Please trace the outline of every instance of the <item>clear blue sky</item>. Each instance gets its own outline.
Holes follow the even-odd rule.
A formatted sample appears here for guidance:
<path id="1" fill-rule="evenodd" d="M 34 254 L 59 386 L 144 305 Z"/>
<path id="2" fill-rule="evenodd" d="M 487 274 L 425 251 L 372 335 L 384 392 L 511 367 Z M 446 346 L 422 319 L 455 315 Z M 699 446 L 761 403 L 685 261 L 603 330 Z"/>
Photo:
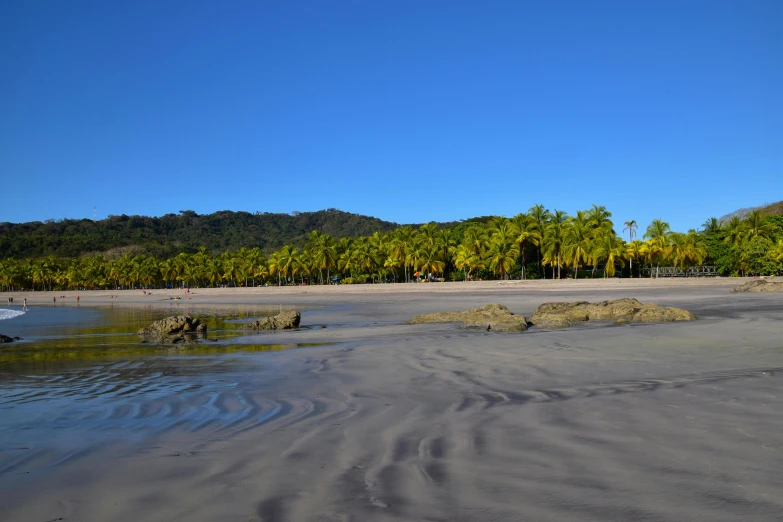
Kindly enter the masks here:
<path id="1" fill-rule="evenodd" d="M 0 220 L 13 222 L 80 217 L 122 214 L 160 215 L 189 208 L 203 214 L 221 209 L 284 212 L 337 208 L 403 223 L 462 219 L 487 214 L 512 215 L 537 203 L 571 212 L 597 203 L 608 206 L 617 222 L 635 218 L 642 229 L 653 217 L 663 217 L 679 230 L 698 226 L 708 217 L 783 198 L 783 1 L 543 2 L 413 1 L 145 2 L 8 0 L 0 4 L 0 182 L 3 198 Z"/>

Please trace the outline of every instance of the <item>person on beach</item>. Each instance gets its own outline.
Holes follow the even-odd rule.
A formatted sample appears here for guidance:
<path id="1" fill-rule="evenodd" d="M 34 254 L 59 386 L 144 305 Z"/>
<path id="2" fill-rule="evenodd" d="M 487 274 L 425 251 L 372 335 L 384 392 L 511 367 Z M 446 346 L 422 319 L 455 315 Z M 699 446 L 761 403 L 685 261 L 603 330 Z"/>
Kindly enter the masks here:
<path id="1" fill-rule="evenodd" d="M 80 298 L 77 294 L 76 299 L 76 301 L 79 302 Z"/>
<path id="2" fill-rule="evenodd" d="M 53 301 L 52 299 L 53 304 L 56 304 L 56 297 L 53 297 Z"/>
<path id="3" fill-rule="evenodd" d="M 27 300 L 25 297 L 23 300 L 23 309 L 26 310 L 27 310 Z"/>

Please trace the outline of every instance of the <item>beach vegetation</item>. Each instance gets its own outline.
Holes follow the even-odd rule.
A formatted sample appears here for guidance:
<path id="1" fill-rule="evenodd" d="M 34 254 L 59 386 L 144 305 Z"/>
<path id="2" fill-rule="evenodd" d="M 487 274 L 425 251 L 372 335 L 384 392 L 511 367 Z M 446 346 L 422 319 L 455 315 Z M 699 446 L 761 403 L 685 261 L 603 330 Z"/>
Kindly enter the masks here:
<path id="1" fill-rule="evenodd" d="M 366 235 L 337 237 L 321 229 L 311 230 L 301 244 L 286 244 L 274 249 L 248 244 L 235 249 L 216 250 L 204 245 L 165 256 L 131 249 L 70 257 L 53 255 L 26 257 L 5 256 L 0 262 L 0 290 L 114 289 L 323 284 L 391 283 L 451 280 L 610 277 L 659 277 L 661 267 L 675 267 L 681 271 L 706 264 L 714 267 L 719 275 L 769 275 L 783 272 L 783 217 L 754 211 L 720 220 L 713 218 L 706 220 L 700 231 L 674 232 L 667 221 L 656 219 L 647 225 L 642 239 L 636 239 L 637 221 L 626 221 L 621 232 L 629 234 L 627 243 L 615 230 L 611 212 L 599 204 L 571 215 L 561 210 L 550 211 L 540 204 L 509 218 L 493 215 L 448 225 L 433 223 L 376 230 Z M 197 214 L 183 212 L 178 219 L 197 220 Z M 161 252 L 172 252 L 169 244 Z"/>

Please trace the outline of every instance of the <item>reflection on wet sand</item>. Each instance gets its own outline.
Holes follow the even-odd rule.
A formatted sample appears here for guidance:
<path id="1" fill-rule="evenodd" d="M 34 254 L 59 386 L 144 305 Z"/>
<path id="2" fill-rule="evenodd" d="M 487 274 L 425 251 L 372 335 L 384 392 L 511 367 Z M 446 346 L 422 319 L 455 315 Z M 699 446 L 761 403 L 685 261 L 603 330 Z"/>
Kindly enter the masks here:
<path id="1" fill-rule="evenodd" d="M 190 431 L 212 430 L 227 434 L 251 428 L 265 422 L 280 409 L 279 403 L 250 398 L 239 382 L 249 383 L 248 373 L 253 371 L 254 386 L 263 385 L 265 380 L 275 378 L 273 362 L 254 357 L 253 352 L 272 352 L 314 345 L 293 343 L 281 344 L 231 344 L 230 339 L 249 334 L 239 328 L 243 323 L 259 316 L 276 314 L 279 307 L 248 307 L 240 311 L 200 309 L 191 311 L 208 324 L 210 338 L 207 342 L 184 345 L 165 345 L 141 342 L 134 332 L 141 326 L 171 314 L 171 310 L 114 308 L 88 311 L 61 325 L 56 310 L 27 319 L 25 342 L 0 349 L 0 476 L 24 468 L 25 473 L 58 464 L 92 451 L 104 443 L 152 436 L 175 428 Z M 36 331 L 44 331 L 46 335 L 35 336 Z"/>

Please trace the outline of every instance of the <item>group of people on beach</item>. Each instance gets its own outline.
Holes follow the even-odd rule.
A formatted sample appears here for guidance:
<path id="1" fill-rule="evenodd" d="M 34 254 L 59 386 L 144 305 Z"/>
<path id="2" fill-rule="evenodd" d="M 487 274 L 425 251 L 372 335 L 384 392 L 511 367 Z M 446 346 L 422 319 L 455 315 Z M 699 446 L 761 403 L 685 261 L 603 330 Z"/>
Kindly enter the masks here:
<path id="1" fill-rule="evenodd" d="M 28 298 L 23 298 L 23 310 L 28 310 L 27 299 Z M 9 296 L 8 299 L 8 303 L 9 305 L 13 305 L 14 301 L 13 297 Z M 53 296 L 52 301 L 53 305 L 56 305 L 56 296 Z M 80 301 L 80 297 L 77 295 L 75 299 L 77 303 Z M 65 296 L 61 296 L 61 298 L 65 298 Z"/>
<path id="2" fill-rule="evenodd" d="M 23 300 L 23 310 L 27 310 L 27 300 L 25 297 Z M 14 298 L 9 296 L 8 299 L 8 304 L 11 305 L 14 303 Z"/>

